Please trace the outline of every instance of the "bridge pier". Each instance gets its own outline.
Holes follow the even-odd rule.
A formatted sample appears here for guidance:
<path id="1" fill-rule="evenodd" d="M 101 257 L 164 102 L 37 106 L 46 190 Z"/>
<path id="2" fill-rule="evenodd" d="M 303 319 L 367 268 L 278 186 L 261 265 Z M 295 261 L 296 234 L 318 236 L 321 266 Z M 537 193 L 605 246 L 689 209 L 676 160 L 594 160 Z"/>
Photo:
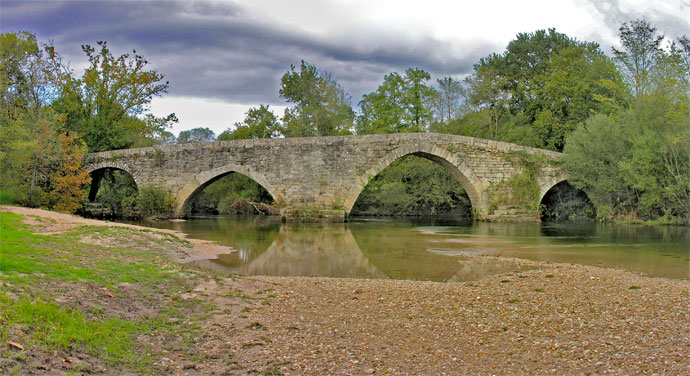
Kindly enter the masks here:
<path id="1" fill-rule="evenodd" d="M 344 222 L 348 219 L 348 215 L 344 209 L 340 209 L 322 208 L 314 206 L 307 207 L 286 207 L 281 209 L 280 213 L 282 222 Z"/>

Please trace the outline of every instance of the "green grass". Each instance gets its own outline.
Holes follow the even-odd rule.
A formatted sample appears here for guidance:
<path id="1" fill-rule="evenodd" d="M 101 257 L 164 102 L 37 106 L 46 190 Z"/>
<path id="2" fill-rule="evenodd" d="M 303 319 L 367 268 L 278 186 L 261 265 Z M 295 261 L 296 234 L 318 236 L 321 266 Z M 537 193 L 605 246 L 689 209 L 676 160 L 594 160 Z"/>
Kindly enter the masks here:
<path id="1" fill-rule="evenodd" d="M 165 259 L 158 255 L 152 255 L 144 250 L 140 250 L 118 247 L 107 249 L 112 257 L 93 254 L 103 247 L 80 243 L 78 239 L 83 235 L 98 236 L 124 236 L 137 230 L 123 228 L 99 227 L 90 226 L 68 233 L 48 236 L 34 234 L 28 231 L 27 226 L 21 223 L 21 215 L 9 213 L 0 213 L 0 243 L 2 247 L 2 256 L 0 260 L 0 279 L 17 283 L 33 283 L 36 279 L 62 280 L 72 282 L 91 282 L 111 287 L 123 282 L 132 283 L 154 283 L 170 278 L 173 268 L 164 266 Z"/>
<path id="2" fill-rule="evenodd" d="M 146 359 L 136 352 L 132 351 L 134 347 L 132 334 L 143 331 L 145 327 L 139 323 L 132 323 L 116 318 L 110 318 L 100 321 L 91 320 L 87 319 L 82 311 L 63 308 L 39 298 L 32 298 L 24 297 L 14 301 L 6 295 L 0 293 L 0 306 L 6 315 L 5 319 L 13 325 L 27 328 L 30 332 L 28 337 L 22 338 L 23 344 L 27 349 L 36 348 L 44 352 L 63 351 L 72 347 L 81 348 L 91 355 L 97 355 L 108 364 L 114 364 L 123 362 L 131 364 L 143 364 L 148 363 Z M 4 342 L 8 339 L 7 329 L 0 329 Z"/>
<path id="3" fill-rule="evenodd" d="M 23 224 L 21 215 L 0 212 L 0 341 L 4 344 L 8 341 L 21 342 L 27 351 L 48 354 L 90 354 L 116 369 L 145 374 L 166 373 L 152 368 L 153 356 L 163 349 L 154 349 L 134 339 L 140 335 L 174 337 L 163 345 L 180 349 L 191 348 L 200 329 L 198 322 L 214 307 L 196 300 L 180 300 L 178 294 L 189 290 L 194 278 L 179 265 L 170 263 L 159 250 L 173 243 L 184 246 L 185 242 L 166 233 L 159 239 L 150 236 L 151 232 L 124 228 L 85 226 L 70 232 L 53 235 L 33 234 L 29 225 Z M 87 291 L 100 291 L 102 287 L 114 292 L 116 299 L 110 300 L 105 304 L 125 306 L 131 303 L 124 299 L 135 300 L 153 310 L 154 314 L 130 320 L 104 308 L 96 295 L 82 310 L 81 301 L 70 306 L 59 303 L 58 296 L 75 287 L 74 283 L 92 285 Z M 0 351 L 0 373 L 7 371 L 22 370 L 24 352 L 12 352 L 6 348 Z M 136 285 L 128 290 L 128 296 L 118 293 L 119 285 L 124 282 Z M 105 239 L 105 245 L 96 245 L 83 242 L 84 237 Z"/>

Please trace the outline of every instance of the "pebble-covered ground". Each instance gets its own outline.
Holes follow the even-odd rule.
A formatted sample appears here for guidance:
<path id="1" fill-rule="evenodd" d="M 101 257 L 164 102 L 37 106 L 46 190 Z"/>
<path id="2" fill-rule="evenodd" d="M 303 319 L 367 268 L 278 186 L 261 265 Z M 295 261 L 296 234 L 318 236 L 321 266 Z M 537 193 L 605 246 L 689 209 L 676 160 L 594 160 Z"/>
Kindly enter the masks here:
<path id="1" fill-rule="evenodd" d="M 202 315 L 190 315 L 183 321 L 168 322 L 182 332 L 188 326 L 199 335 L 191 341 L 180 332 L 148 333 L 136 338 L 137 344 L 156 354 L 149 374 L 210 375 L 245 374 L 282 375 L 368 374 L 463 375 L 587 375 L 690 375 L 690 281 L 647 277 L 619 270 L 501 258 L 502 262 L 514 264 L 513 272 L 489 276 L 470 282 L 447 282 L 279 277 L 234 277 L 174 265 L 190 288 L 168 299 L 205 307 Z M 40 286 L 45 296 L 66 307 L 104 307 L 104 314 L 130 320 L 132 315 L 155 314 L 157 302 L 122 283 L 114 296 L 96 283 L 77 283 L 66 281 L 47 281 Z M 102 258 L 111 254 L 127 268 L 121 247 L 137 247 L 178 260 L 203 257 L 214 251 L 208 242 L 162 242 L 157 240 L 164 232 L 109 231 L 75 240 Z M 75 366 L 104 363 L 95 355 L 76 348 L 34 357 L 7 341 L 0 355 L 0 369 L 26 363 L 20 374 L 75 374 Z M 0 211 L 17 211 L 36 232 L 45 234 L 65 232 L 83 225 L 102 225 L 106 223 L 32 209 L 0 207 Z M 6 297 L 22 295 L 13 284 L 5 283 Z M 113 374 L 103 366 L 87 368 L 91 374 Z M 20 330 L 10 330 L 9 342 L 22 341 Z M 43 358 L 52 359 L 50 364 L 33 364 Z M 449 256 L 448 262 L 461 262 Z M 473 256 L 482 260 L 490 256 Z"/>
<path id="2" fill-rule="evenodd" d="M 251 329 L 257 333 L 254 339 L 233 346 L 238 362 L 254 370 L 279 374 L 556 374 L 594 374 L 611 375 L 634 374 L 690 375 L 690 282 L 664 279 L 653 279 L 622 271 L 583 266 L 539 263 L 514 259 L 515 264 L 531 264 L 532 270 L 488 277 L 475 282 L 459 283 L 313 278 L 255 278 L 267 285 L 271 294 L 270 305 L 262 304 L 251 310 Z"/>

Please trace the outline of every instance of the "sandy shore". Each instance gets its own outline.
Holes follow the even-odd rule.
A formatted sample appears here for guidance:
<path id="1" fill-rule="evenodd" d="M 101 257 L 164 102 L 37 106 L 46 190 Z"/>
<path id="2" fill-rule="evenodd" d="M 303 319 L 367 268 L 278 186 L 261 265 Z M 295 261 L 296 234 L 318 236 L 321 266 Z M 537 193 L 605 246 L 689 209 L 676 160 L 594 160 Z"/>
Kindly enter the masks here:
<path id="1" fill-rule="evenodd" d="M 197 298 L 213 301 L 216 308 L 201 324 L 204 333 L 194 345 L 201 359 L 191 363 L 171 355 L 159 360 L 173 374 L 281 374 L 285 375 L 362 374 L 486 375 L 543 374 L 573 375 L 588 374 L 612 375 L 635 374 L 690 375 L 690 281 L 650 278 L 624 271 L 577 265 L 547 263 L 502 258 L 518 266 L 528 266 L 529 270 L 490 276 L 471 282 L 435 282 L 351 279 L 258 277 L 234 278 L 219 276 L 204 279 L 194 290 L 182 298 Z M 79 225 L 121 225 L 23 208 L 0 207 L 0 210 L 55 220 L 44 231 Z M 212 249 L 202 246 L 198 252 L 210 254 Z"/>
<path id="2" fill-rule="evenodd" d="M 165 229 L 151 228 L 135 225 L 91 219 L 40 209 L 12 206 L 0 205 L 0 212 L 8 212 L 26 216 L 30 220 L 31 217 L 38 217 L 47 219 L 50 221 L 41 223 L 41 233 L 48 234 L 53 234 L 68 231 L 79 226 L 110 226 L 153 231 L 170 234 L 189 242 L 192 247 L 186 252 L 177 252 L 169 254 L 170 258 L 177 262 L 188 262 L 196 260 L 210 259 L 214 258 L 219 254 L 235 252 L 233 248 L 221 245 L 205 240 L 188 238 L 186 234 L 177 231 Z"/>

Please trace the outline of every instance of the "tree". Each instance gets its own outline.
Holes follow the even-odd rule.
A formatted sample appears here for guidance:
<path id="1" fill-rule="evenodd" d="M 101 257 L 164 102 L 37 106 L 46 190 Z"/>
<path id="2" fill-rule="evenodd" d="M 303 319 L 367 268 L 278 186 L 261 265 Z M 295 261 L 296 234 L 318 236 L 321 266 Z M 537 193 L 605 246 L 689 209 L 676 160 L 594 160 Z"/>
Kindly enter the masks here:
<path id="1" fill-rule="evenodd" d="M 215 134 L 210 128 L 204 128 L 199 127 L 189 130 L 185 130 L 180 132 L 176 140 L 176 143 L 181 144 L 185 143 L 202 142 L 207 142 L 214 141 L 216 138 Z"/>
<path id="2" fill-rule="evenodd" d="M 535 93 L 539 99 L 533 125 L 544 146 L 554 150 L 562 150 L 567 136 L 575 129 L 576 125 L 597 113 L 611 114 L 626 106 L 625 88 L 612 63 L 595 44 L 580 44 L 562 49 L 556 53 L 552 54 L 547 71 L 535 80 L 543 82 Z"/>
<path id="3" fill-rule="evenodd" d="M 435 90 L 427 84 L 431 76 L 426 72 L 418 68 L 408 68 L 404 77 L 395 72 L 384 76 L 384 80 L 374 93 L 365 94 L 359 104 L 362 113 L 357 120 L 357 133 L 362 134 L 387 133 L 420 132 L 427 130 L 432 120 L 431 100 L 436 94 Z"/>
<path id="4" fill-rule="evenodd" d="M 503 54 L 494 54 L 482 59 L 475 65 L 473 74 L 467 78 L 469 103 L 478 111 L 488 111 L 492 126 L 491 137 L 508 141 L 535 140 L 530 146 L 562 151 L 565 137 L 573 131 L 576 124 L 596 113 L 612 114 L 625 105 L 625 93 L 623 84 L 613 64 L 595 43 L 579 41 L 550 29 L 527 33 L 521 33 L 510 43 Z"/>
<path id="5" fill-rule="evenodd" d="M 75 137 L 63 132 L 58 135 L 58 166 L 51 177 L 53 187 L 51 194 L 54 198 L 53 209 L 61 212 L 74 213 L 81 207 L 82 203 L 86 197 L 86 191 L 82 188 L 92 180 L 89 173 L 82 164 L 84 153 L 86 149 L 85 145 L 78 142 Z"/>
<path id="6" fill-rule="evenodd" d="M 663 51 L 660 46 L 664 39 L 664 35 L 658 35 L 656 28 L 651 26 L 646 20 L 636 20 L 629 23 L 623 23 L 619 30 L 619 35 L 623 49 L 619 50 L 613 48 L 614 56 L 615 60 L 624 76 L 633 89 L 634 97 L 639 98 L 648 91 L 650 75 L 663 55 Z"/>
<path id="7" fill-rule="evenodd" d="M 498 67 L 502 64 L 500 55 L 493 54 L 488 57 L 481 59 L 479 64 L 474 66 L 474 73 L 466 78 L 466 82 L 469 88 L 469 94 L 468 98 L 470 105 L 474 106 L 476 110 L 485 111 L 489 114 L 491 123 L 490 127 L 491 131 L 489 138 L 498 139 L 499 129 L 499 124 L 503 116 L 507 113 L 512 94 L 508 89 L 508 79 Z"/>
<path id="8" fill-rule="evenodd" d="M 462 81 L 456 80 L 451 77 L 446 77 L 437 79 L 438 89 L 435 90 L 431 98 L 431 107 L 433 114 L 434 123 L 439 124 L 447 123 L 458 119 L 462 116 L 463 112 L 462 108 L 464 104 L 464 99 L 466 95 L 466 90 Z"/>
<path id="9" fill-rule="evenodd" d="M 354 113 L 349 103 L 349 97 L 342 87 L 329 75 L 319 72 L 316 66 L 301 61 L 299 72 L 293 64 L 288 72 L 284 74 L 281 80 L 280 97 L 295 105 L 286 109 L 283 119 L 285 137 L 323 136 L 350 134 L 354 118 Z"/>
<path id="10" fill-rule="evenodd" d="M 57 111 L 66 114 L 65 130 L 78 134 L 87 144 L 90 152 L 127 148 L 134 144 L 133 136 L 158 132 L 159 128 L 148 128 L 161 123 L 140 120 L 138 116 L 146 113 L 146 107 L 154 96 L 165 93 L 169 85 L 167 81 L 163 83 L 164 76 L 155 70 L 147 69 L 148 61 L 142 56 L 133 51 L 134 55 L 124 54 L 116 58 L 111 53 L 106 41 L 98 41 L 99 50 L 89 45 L 83 45 L 82 49 L 87 56 L 90 64 L 81 78 L 75 78 L 73 72 L 62 65 L 57 55 L 51 54 L 61 97 L 53 104 Z"/>
<path id="11" fill-rule="evenodd" d="M 64 120 L 62 116 L 56 115 L 49 106 L 51 97 L 50 66 L 45 55 L 38 45 L 34 35 L 27 32 L 0 34 L 0 105 L 0 183 L 0 189 L 9 193 L 14 202 L 27 206 L 52 206 L 50 192 L 52 188 L 51 178 L 60 165 L 57 157 L 61 151 L 57 143 L 58 133 L 55 129 L 59 127 Z"/>
<path id="12" fill-rule="evenodd" d="M 571 183 L 578 188 L 586 190 L 596 205 L 600 217 L 607 219 L 621 217 L 647 220 L 662 219 L 671 222 L 690 223 L 690 138 L 690 101 L 677 101 L 672 97 L 659 93 L 640 97 L 633 106 L 615 117 L 597 116 L 590 119 L 568 137 L 563 162 Z"/>
<path id="13" fill-rule="evenodd" d="M 273 138 L 277 137 L 281 134 L 282 126 L 278 119 L 270 110 L 268 105 L 260 105 L 260 108 L 251 108 L 247 111 L 245 119 L 240 123 L 235 123 L 235 130 L 227 129 L 218 136 L 218 140 L 233 140 L 246 139 L 269 138 Z"/>
<path id="14" fill-rule="evenodd" d="M 43 52 L 39 47 L 34 35 L 25 31 L 17 33 L 6 33 L 0 34 L 0 108 L 2 112 L 1 119 L 10 120 L 16 120 L 21 116 L 29 113 L 34 114 L 49 102 L 51 92 L 50 87 L 49 66 Z"/>

